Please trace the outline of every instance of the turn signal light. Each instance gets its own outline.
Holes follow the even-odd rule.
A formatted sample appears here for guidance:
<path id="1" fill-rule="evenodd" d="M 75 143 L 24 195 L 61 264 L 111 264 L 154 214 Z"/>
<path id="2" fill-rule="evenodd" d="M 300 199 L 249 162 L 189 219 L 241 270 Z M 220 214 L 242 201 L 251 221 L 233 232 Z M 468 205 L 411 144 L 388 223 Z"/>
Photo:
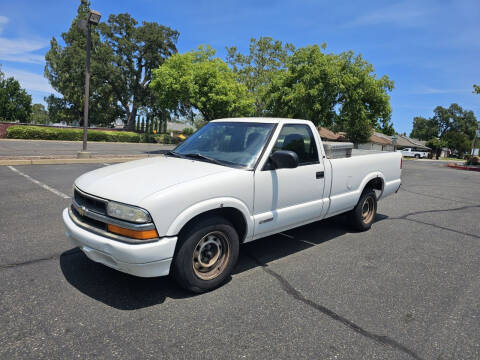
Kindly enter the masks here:
<path id="1" fill-rule="evenodd" d="M 155 229 L 147 230 L 133 230 L 120 227 L 112 224 L 107 224 L 107 228 L 109 232 L 124 236 L 131 238 L 142 240 L 146 240 L 156 238 L 158 237 L 158 233 Z"/>

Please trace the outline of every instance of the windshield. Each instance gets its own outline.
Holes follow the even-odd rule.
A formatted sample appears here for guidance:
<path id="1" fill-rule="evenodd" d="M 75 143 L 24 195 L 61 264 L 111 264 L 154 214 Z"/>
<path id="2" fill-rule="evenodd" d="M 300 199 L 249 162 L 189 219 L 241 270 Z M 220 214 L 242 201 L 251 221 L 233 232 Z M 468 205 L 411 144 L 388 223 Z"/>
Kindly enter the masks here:
<path id="1" fill-rule="evenodd" d="M 224 165 L 231 166 L 245 167 L 250 169 L 253 168 L 275 124 L 269 123 L 231 122 L 212 122 L 205 125 L 186 140 L 173 151 L 173 153 L 201 160 L 210 160 Z"/>

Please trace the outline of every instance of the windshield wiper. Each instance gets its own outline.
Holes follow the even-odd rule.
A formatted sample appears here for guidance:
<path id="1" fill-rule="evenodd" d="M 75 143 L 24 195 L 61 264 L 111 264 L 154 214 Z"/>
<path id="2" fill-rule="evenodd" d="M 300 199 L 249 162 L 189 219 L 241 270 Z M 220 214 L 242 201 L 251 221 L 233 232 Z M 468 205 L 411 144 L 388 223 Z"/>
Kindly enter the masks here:
<path id="1" fill-rule="evenodd" d="M 172 151 L 169 151 L 164 154 L 166 155 L 182 158 L 186 158 L 185 156 L 176 152 Z"/>
<path id="2" fill-rule="evenodd" d="M 203 155 L 199 153 L 188 153 L 186 154 L 182 154 L 186 157 L 198 159 L 205 160 L 209 162 L 224 166 L 226 165 L 222 162 L 216 159 Z"/>

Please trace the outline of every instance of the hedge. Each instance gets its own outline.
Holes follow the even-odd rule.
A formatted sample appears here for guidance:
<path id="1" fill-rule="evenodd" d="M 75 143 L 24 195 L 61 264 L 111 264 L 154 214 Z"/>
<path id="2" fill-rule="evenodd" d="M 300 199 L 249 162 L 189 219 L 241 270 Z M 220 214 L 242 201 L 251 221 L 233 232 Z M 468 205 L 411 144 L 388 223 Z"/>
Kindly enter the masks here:
<path id="1" fill-rule="evenodd" d="M 66 140 L 81 141 L 83 138 L 83 129 L 54 128 L 22 125 L 15 125 L 8 128 L 6 132 L 7 138 L 16 139 L 29 139 L 52 140 Z M 88 130 L 88 141 L 121 142 L 140 142 L 140 135 L 134 132 L 114 131 Z"/>

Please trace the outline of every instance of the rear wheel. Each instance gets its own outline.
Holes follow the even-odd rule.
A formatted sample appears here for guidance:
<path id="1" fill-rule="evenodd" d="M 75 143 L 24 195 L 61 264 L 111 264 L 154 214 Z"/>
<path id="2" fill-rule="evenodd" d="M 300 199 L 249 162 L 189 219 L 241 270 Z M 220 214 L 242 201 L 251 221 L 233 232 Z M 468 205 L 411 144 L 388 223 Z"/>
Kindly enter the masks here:
<path id="1" fill-rule="evenodd" d="M 415 154 L 415 157 L 416 159 L 420 159 L 420 155 L 419 154 Z"/>
<path id="2" fill-rule="evenodd" d="M 349 221 L 351 225 L 355 230 L 362 231 L 369 230 L 375 218 L 377 209 L 377 205 L 376 194 L 373 189 L 366 189 L 362 194 L 356 206 L 349 214 Z"/>
<path id="3" fill-rule="evenodd" d="M 222 284 L 230 275 L 238 259 L 239 247 L 239 240 L 237 232 L 231 223 L 222 217 L 214 216 L 212 217 L 203 219 L 195 223 L 186 231 L 181 236 L 179 240 L 179 248 L 175 257 L 173 267 L 173 275 L 180 286 L 190 291 L 198 293 L 204 292 L 215 288 Z"/>

